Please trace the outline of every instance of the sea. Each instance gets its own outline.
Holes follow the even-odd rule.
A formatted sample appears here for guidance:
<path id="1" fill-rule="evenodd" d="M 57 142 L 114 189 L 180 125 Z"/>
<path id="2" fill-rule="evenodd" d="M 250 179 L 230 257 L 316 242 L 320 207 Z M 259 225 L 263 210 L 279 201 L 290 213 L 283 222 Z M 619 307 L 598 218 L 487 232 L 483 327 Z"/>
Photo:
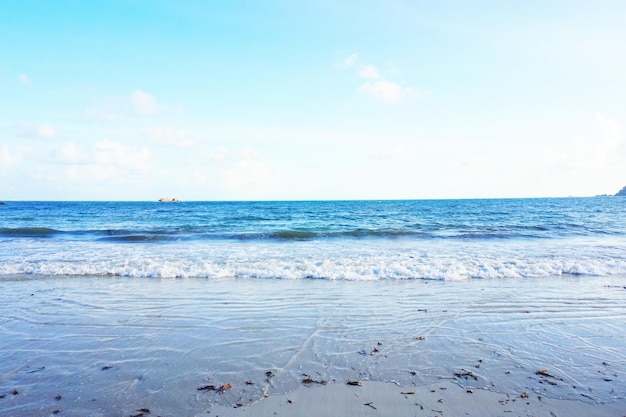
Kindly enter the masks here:
<path id="1" fill-rule="evenodd" d="M 5 202 L 0 209 L 0 416 L 69 415 L 111 416 L 148 415 L 177 416 L 215 415 L 213 406 L 248 407 L 269 396 L 350 381 L 380 381 L 410 388 L 450 381 L 468 390 L 485 389 L 534 402 L 546 397 L 606 404 L 626 397 L 626 197 L 387 201 L 149 202 Z"/>
<path id="2" fill-rule="evenodd" d="M 107 276 L 157 278 L 243 278 L 285 280 L 454 280 L 560 276 L 565 275 L 607 276 L 626 273 L 626 199 L 615 197 L 587 198 L 492 199 L 474 200 L 213 202 L 10 202 L 0 206 L 0 276 Z"/>

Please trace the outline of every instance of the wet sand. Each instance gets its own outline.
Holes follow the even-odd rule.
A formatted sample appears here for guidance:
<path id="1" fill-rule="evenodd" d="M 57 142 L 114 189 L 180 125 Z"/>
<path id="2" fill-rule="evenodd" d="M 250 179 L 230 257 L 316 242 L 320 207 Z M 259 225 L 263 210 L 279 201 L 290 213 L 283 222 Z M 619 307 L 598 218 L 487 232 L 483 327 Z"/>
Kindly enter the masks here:
<path id="1" fill-rule="evenodd" d="M 0 416 L 201 416 L 347 415 L 398 416 L 512 415 L 555 416 L 626 416 L 626 277 L 568 277 L 541 279 L 472 280 L 465 282 L 395 281 L 359 282 L 260 280 L 161 279 L 98 277 L 6 277 L 1 279 L 0 358 Z"/>
<path id="2" fill-rule="evenodd" d="M 424 386 L 401 387 L 391 383 L 373 382 L 362 382 L 362 386 L 351 386 L 344 384 L 335 384 L 322 387 L 302 388 L 290 393 L 270 397 L 252 406 L 242 407 L 214 407 L 207 415 L 225 417 L 246 417 L 297 416 L 304 417 L 337 416 L 405 417 L 426 416 L 472 416 L 476 417 L 519 416 L 578 417 L 601 416 L 611 416 L 622 417 L 626 411 L 626 400 L 621 400 L 606 404 L 593 404 L 572 400 L 562 400 L 549 398 L 534 394 L 503 394 L 480 389 L 466 389 L 448 381 Z"/>

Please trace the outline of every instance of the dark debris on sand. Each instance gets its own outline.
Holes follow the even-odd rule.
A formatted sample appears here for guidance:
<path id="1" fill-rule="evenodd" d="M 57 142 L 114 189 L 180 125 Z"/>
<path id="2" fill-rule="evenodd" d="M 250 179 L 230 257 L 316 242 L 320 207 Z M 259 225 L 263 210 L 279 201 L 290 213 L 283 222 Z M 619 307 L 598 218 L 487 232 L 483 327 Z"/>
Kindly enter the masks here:
<path id="1" fill-rule="evenodd" d="M 316 384 L 325 385 L 329 382 L 325 380 L 314 380 L 311 376 L 307 374 L 304 374 L 302 375 L 306 377 L 302 380 L 302 383 L 307 384 Z"/>

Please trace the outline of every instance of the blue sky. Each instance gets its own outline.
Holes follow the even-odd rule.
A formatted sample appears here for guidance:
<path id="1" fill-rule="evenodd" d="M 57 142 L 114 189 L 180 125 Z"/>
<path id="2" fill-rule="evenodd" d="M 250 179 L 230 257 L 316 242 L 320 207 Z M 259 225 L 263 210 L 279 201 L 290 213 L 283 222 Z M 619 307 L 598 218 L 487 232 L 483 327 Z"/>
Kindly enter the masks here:
<path id="1" fill-rule="evenodd" d="M 622 1 L 324 1 L 60 1 L 0 0 L 0 169 L 0 200 L 154 200 L 166 195 L 188 200 L 349 199 L 473 198 L 590 195 L 616 192 L 626 184 L 626 4 Z"/>

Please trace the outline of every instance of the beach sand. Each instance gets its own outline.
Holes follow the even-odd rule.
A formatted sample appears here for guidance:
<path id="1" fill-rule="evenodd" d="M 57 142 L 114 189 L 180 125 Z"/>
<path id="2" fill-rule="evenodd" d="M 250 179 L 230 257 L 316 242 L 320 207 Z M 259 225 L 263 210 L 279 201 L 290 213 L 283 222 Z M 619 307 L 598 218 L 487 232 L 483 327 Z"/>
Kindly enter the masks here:
<path id="1" fill-rule="evenodd" d="M 537 279 L 471 280 L 464 282 L 395 281 L 355 282 L 305 280 L 163 279 L 105 277 L 6 277 L 2 279 L 0 333 L 0 416 L 305 416 L 626 416 L 626 277 L 567 276 Z M 358 381 L 360 385 L 347 385 L 346 381 Z"/>
<path id="2" fill-rule="evenodd" d="M 340 383 L 319 387 L 301 388 L 287 394 L 272 396 L 254 405 L 245 407 L 214 407 L 207 415 L 225 417 L 253 417 L 291 416 L 308 417 L 331 416 L 396 417 L 435 416 L 473 416 L 477 417 L 516 416 L 580 417 L 599 416 L 624 416 L 626 412 L 626 400 L 621 400 L 606 404 L 592 404 L 574 400 L 563 400 L 548 398 L 534 394 L 524 395 L 502 394 L 481 389 L 465 389 L 447 380 L 440 383 L 423 386 L 400 387 L 394 384 L 381 382 L 362 382 L 362 386 L 351 386 Z"/>

